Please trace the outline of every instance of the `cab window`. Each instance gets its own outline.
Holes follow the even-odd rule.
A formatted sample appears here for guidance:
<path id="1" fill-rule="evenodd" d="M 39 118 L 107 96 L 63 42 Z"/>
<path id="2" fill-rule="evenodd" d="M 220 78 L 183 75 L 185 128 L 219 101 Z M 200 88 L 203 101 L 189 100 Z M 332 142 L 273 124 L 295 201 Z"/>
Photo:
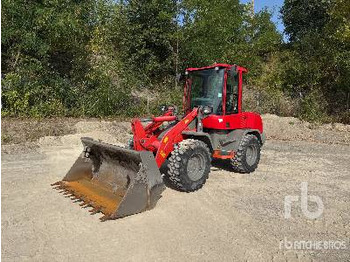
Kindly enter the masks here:
<path id="1" fill-rule="evenodd" d="M 233 114 L 238 113 L 238 72 L 235 71 L 237 70 L 232 69 L 228 71 L 227 79 L 226 94 L 226 114 Z"/>

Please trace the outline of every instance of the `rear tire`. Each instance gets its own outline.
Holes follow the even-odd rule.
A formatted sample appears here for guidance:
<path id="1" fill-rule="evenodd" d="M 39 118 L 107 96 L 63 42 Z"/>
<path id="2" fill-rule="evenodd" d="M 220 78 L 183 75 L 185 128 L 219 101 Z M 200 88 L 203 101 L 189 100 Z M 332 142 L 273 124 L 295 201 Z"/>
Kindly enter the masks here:
<path id="1" fill-rule="evenodd" d="M 238 149 L 234 157 L 231 161 L 231 165 L 234 171 L 241 173 L 249 173 L 254 172 L 258 165 L 260 158 L 260 150 L 261 146 L 260 142 L 256 136 L 255 135 L 247 134 L 242 139 Z"/>
<path id="2" fill-rule="evenodd" d="M 175 147 L 169 158 L 168 169 L 167 175 L 165 177 L 172 187 L 180 191 L 188 192 L 192 192 L 197 190 L 201 188 L 205 183 L 207 179 L 210 172 L 211 162 L 211 157 L 208 146 L 204 142 L 197 140 L 192 139 L 184 140 L 177 145 Z"/>

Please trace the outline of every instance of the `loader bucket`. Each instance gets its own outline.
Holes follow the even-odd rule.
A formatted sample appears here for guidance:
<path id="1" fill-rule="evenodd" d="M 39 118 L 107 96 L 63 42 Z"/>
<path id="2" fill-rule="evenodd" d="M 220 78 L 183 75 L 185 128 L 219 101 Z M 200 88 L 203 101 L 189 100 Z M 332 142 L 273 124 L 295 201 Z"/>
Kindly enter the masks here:
<path id="1" fill-rule="evenodd" d="M 80 206 L 93 207 L 90 211 L 94 214 L 100 212 L 104 214 L 101 220 L 115 219 L 138 213 L 153 208 L 160 197 L 162 192 L 165 188 L 161 175 L 152 153 L 147 151 L 137 151 L 126 149 L 113 145 L 101 142 L 86 137 L 81 139 L 85 149 L 62 180 L 51 185 L 56 189 L 60 190 L 77 202 L 81 202 Z"/>

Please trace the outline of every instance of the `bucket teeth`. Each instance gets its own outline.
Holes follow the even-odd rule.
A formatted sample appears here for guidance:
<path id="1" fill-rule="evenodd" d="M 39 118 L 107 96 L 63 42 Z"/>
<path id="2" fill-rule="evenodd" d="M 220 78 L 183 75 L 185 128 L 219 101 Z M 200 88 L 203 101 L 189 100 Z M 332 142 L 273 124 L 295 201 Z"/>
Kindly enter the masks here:
<path id="1" fill-rule="evenodd" d="M 65 185 L 59 182 L 57 182 L 53 184 L 50 185 L 54 188 L 52 189 L 60 190 L 66 188 Z"/>
<path id="2" fill-rule="evenodd" d="M 90 215 L 93 215 L 100 212 L 101 211 L 100 207 L 95 207 L 91 210 L 88 211 L 92 214 Z"/>
<path id="3" fill-rule="evenodd" d="M 63 181 L 59 181 L 50 185 L 55 189 L 61 189 L 66 188 L 66 186 L 64 182 Z"/>
<path id="4" fill-rule="evenodd" d="M 88 208 L 89 213 L 92 215 L 99 213 L 105 214 L 105 210 L 104 208 L 93 201 L 86 196 L 80 193 L 75 191 L 69 184 L 63 181 L 60 181 L 55 183 L 51 184 L 52 188 L 58 190 L 58 192 L 63 194 L 66 198 L 70 198 L 74 203 L 78 203 L 81 208 L 86 209 Z M 101 221 L 105 221 L 110 219 L 110 215 L 105 215 L 101 218 Z"/>
<path id="5" fill-rule="evenodd" d="M 102 222 L 106 221 L 110 219 L 110 216 L 104 215 L 104 216 L 100 218 L 101 223 Z"/>
<path id="6" fill-rule="evenodd" d="M 82 203 L 78 205 L 82 207 L 88 204 L 83 200 L 83 203 Z"/>
<path id="7" fill-rule="evenodd" d="M 93 202 L 87 201 L 89 202 L 86 202 L 84 206 L 81 207 L 84 208 L 84 209 L 89 207 L 93 207 Z"/>
<path id="8" fill-rule="evenodd" d="M 82 208 L 92 207 L 92 203 L 88 200 L 84 199 L 83 200 L 82 199 L 83 203 L 79 204 Z"/>

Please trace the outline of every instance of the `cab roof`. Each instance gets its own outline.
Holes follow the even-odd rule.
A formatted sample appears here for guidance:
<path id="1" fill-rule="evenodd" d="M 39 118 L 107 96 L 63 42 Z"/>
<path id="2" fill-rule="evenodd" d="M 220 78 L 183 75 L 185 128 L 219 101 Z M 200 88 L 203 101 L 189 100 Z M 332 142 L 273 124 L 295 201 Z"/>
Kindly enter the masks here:
<path id="1" fill-rule="evenodd" d="M 197 71 L 201 70 L 210 69 L 217 67 L 226 68 L 237 67 L 238 70 L 244 72 L 242 73 L 246 73 L 249 71 L 246 68 L 239 66 L 235 64 L 232 65 L 228 64 L 220 63 L 216 63 L 210 66 L 203 67 L 197 68 L 187 68 L 186 71 Z"/>

